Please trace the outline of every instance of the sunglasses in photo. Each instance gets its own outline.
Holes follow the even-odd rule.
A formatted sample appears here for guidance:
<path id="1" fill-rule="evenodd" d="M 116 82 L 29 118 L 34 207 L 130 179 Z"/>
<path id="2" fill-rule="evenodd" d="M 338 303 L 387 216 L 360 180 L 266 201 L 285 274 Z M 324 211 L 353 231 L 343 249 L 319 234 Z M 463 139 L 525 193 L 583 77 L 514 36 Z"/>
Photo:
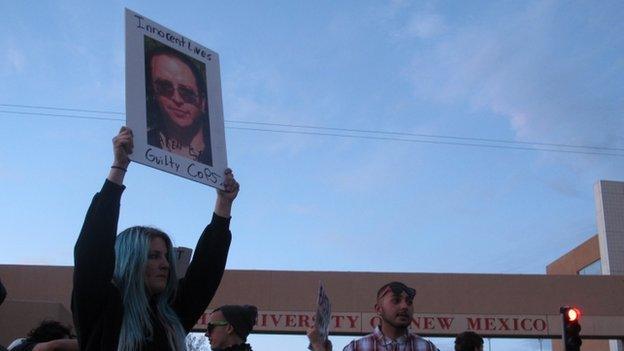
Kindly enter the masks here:
<path id="1" fill-rule="evenodd" d="M 207 325 L 207 333 L 209 334 L 218 326 L 225 326 L 229 324 L 227 321 L 212 321 L 214 322 L 209 322 Z"/>
<path id="2" fill-rule="evenodd" d="M 197 104 L 199 100 L 199 94 L 192 89 L 192 88 L 181 85 L 175 86 L 173 82 L 165 79 L 156 79 L 154 82 L 154 86 L 156 94 L 169 98 L 172 98 L 176 90 L 181 98 L 185 103 L 193 104 Z"/>
<path id="3" fill-rule="evenodd" d="M 389 284 L 382 290 L 378 296 L 378 300 L 385 296 L 388 292 L 392 292 L 395 295 L 400 295 L 401 293 L 405 293 L 410 300 L 413 300 L 416 294 L 416 290 L 405 285 L 406 284 L 398 283 L 393 283 Z"/>

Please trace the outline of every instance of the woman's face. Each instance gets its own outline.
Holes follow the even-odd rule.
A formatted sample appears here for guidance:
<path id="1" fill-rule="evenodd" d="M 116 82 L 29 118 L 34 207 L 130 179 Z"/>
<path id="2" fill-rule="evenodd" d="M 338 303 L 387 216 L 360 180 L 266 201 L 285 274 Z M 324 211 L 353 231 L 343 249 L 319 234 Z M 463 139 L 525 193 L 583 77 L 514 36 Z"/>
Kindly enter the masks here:
<path id="1" fill-rule="evenodd" d="M 184 130 L 195 125 L 200 122 L 200 118 L 205 109 L 205 102 L 200 93 L 196 79 L 190 67 L 183 61 L 173 56 L 165 54 L 161 54 L 151 58 L 151 83 L 159 106 L 166 121 L 166 126 L 180 130 Z"/>
<path id="2" fill-rule="evenodd" d="M 168 282 L 170 265 L 168 259 L 168 249 L 165 241 L 162 237 L 155 236 L 150 241 L 150 246 L 145 274 L 145 281 L 148 290 L 151 296 L 164 292 Z"/>
<path id="3" fill-rule="evenodd" d="M 212 349 L 220 348 L 224 348 L 228 347 L 228 331 L 232 328 L 227 322 L 224 317 L 221 311 L 216 311 L 210 314 L 208 323 L 209 327 L 205 335 L 209 338 L 210 345 Z"/>

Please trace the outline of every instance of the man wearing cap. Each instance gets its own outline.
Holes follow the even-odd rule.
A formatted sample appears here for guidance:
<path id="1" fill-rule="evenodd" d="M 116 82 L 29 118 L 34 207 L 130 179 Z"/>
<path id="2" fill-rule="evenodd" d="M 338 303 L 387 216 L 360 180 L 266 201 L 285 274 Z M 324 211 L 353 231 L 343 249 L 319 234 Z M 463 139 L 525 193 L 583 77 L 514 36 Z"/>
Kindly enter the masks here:
<path id="1" fill-rule="evenodd" d="M 436 346 L 431 342 L 413 333 L 410 333 L 408 329 L 412 321 L 412 316 L 414 311 L 413 302 L 416 293 L 415 289 L 409 287 L 403 283 L 399 282 L 391 282 L 384 285 L 378 290 L 375 310 L 381 319 L 381 323 L 372 333 L 353 341 L 346 346 L 342 351 L 408 351 L 437 351 Z"/>
<path id="2" fill-rule="evenodd" d="M 400 282 L 391 282 L 382 286 L 377 293 L 377 301 L 375 305 L 375 310 L 382 323 L 374 329 L 373 333 L 367 335 L 362 338 L 354 340 L 344 347 L 343 351 L 438 351 L 435 345 L 431 342 L 413 333 L 410 333 L 408 329 L 412 321 L 413 310 L 413 299 L 417 291 Z M 329 351 L 331 346 L 321 342 L 312 328 L 308 333 L 312 350 L 317 351 Z"/>

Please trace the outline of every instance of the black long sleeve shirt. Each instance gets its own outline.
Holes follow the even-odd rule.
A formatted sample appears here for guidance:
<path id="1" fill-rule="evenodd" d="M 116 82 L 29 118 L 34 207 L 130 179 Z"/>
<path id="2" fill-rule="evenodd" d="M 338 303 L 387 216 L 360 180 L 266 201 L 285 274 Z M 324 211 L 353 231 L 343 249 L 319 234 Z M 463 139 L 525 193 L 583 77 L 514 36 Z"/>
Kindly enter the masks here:
<path id="1" fill-rule="evenodd" d="M 123 305 L 121 291 L 112 283 L 115 261 L 114 245 L 116 237 L 121 195 L 125 187 L 106 180 L 100 192 L 95 195 L 88 210 L 86 217 L 74 250 L 75 266 L 74 270 L 72 298 L 72 313 L 81 350 L 109 350 L 116 351 L 123 317 Z M 213 214 L 212 221 L 204 230 L 197 244 L 194 255 L 184 278 L 180 279 L 177 293 L 171 306 L 177 314 L 185 331 L 189 332 L 203 313 L 215 294 L 223 275 L 230 243 L 229 218 L 223 218 Z M 143 345 L 143 351 L 162 350 L 169 350 L 164 328 L 156 319 L 152 318 L 154 337 Z"/>

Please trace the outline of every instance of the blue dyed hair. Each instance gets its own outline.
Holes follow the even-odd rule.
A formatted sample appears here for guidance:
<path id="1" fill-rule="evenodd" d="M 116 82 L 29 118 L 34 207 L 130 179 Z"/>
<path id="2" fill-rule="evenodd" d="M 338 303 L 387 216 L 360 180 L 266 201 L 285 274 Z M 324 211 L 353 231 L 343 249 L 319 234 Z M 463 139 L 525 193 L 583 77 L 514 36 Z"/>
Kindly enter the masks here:
<path id="1" fill-rule="evenodd" d="M 175 351 L 185 351 L 184 345 L 185 333 L 177 315 L 168 303 L 173 300 L 177 286 L 177 278 L 174 255 L 171 241 L 167 234 L 155 228 L 139 226 L 135 226 L 125 230 L 118 235 L 115 244 L 115 252 L 116 258 L 113 278 L 115 283 L 121 292 L 124 310 L 123 319 L 119 336 L 118 351 L 133 351 L 140 350 L 145 343 L 147 338 L 153 338 L 153 327 L 150 316 L 150 298 L 154 300 L 155 306 L 152 310 L 165 329 L 170 348 Z M 151 239 L 159 237 L 165 241 L 167 248 L 167 258 L 170 266 L 166 289 L 160 294 L 150 297 L 146 286 L 145 275 Z"/>

